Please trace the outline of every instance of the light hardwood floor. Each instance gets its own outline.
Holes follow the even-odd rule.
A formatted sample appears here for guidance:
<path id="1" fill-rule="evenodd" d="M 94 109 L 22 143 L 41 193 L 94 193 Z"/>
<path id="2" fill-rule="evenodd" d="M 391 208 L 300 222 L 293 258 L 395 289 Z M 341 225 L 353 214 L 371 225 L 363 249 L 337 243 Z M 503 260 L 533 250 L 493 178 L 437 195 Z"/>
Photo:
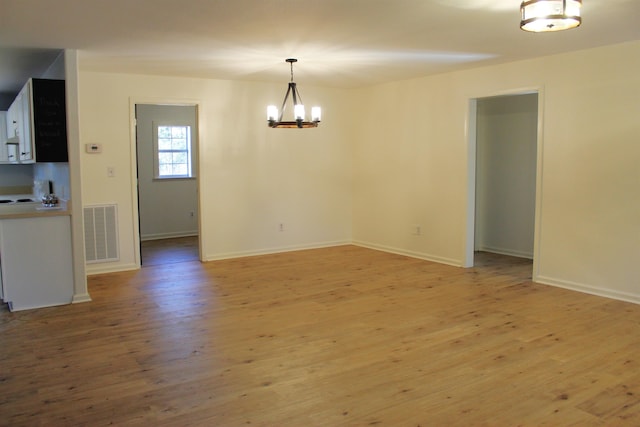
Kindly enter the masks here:
<path id="1" fill-rule="evenodd" d="M 195 261 L 199 260 L 198 245 L 198 236 L 189 236 L 184 237 L 143 241 L 141 244 L 141 263 L 143 267 L 163 264 L 190 261 Z"/>
<path id="2" fill-rule="evenodd" d="M 89 282 L 92 303 L 13 313 L 0 310 L 0 426 L 101 426 L 106 425 L 189 426 L 579 426 L 640 425 L 640 306 L 531 283 L 531 262 L 484 253 L 474 269 L 462 269 L 353 246 L 345 246 L 204 263 L 188 262 L 145 267 L 138 271 L 91 276 Z"/>

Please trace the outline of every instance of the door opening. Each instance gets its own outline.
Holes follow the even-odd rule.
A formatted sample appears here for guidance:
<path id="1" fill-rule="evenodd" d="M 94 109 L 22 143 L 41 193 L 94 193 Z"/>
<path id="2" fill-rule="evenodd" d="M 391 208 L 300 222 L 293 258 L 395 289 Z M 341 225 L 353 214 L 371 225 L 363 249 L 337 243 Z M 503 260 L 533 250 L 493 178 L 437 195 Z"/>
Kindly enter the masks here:
<path id="1" fill-rule="evenodd" d="M 540 121 L 539 104 L 538 91 L 473 99 L 471 99 L 469 113 L 469 194 L 467 218 L 467 241 L 465 267 L 474 266 L 474 253 L 486 252 L 533 260 L 535 269 L 535 259 L 537 212 L 538 174 L 539 167 L 538 154 Z"/>
<path id="2" fill-rule="evenodd" d="M 199 228 L 198 171 L 197 165 L 198 143 L 197 105 L 177 105 L 135 104 L 137 181 L 140 260 L 142 265 L 164 264 L 174 262 L 200 260 Z"/>

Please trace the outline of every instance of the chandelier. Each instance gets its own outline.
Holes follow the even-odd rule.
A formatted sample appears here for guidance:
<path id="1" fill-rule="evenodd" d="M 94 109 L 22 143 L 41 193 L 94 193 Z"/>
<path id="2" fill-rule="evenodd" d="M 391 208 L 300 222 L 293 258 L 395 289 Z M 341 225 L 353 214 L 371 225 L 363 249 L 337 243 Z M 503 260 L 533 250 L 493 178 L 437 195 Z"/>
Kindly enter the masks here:
<path id="1" fill-rule="evenodd" d="M 305 121 L 305 108 L 302 103 L 302 99 L 293 78 L 293 64 L 298 60 L 294 58 L 290 58 L 285 60 L 290 64 L 291 70 L 291 80 L 288 84 L 288 88 L 282 104 L 280 113 L 275 105 L 271 105 L 267 107 L 267 112 L 268 126 L 272 128 L 308 128 L 317 127 L 321 120 L 321 107 L 312 107 L 311 112 L 311 121 Z M 293 115 L 295 120 L 291 121 L 283 121 L 283 116 L 286 106 L 286 102 L 290 95 L 292 96 L 294 111 Z"/>
<path id="2" fill-rule="evenodd" d="M 548 32 L 564 30 L 576 27 L 581 24 L 581 18 L 580 14 L 581 10 L 582 0 L 528 0 L 521 3 L 521 17 L 520 28 L 526 31 L 537 32 Z"/>

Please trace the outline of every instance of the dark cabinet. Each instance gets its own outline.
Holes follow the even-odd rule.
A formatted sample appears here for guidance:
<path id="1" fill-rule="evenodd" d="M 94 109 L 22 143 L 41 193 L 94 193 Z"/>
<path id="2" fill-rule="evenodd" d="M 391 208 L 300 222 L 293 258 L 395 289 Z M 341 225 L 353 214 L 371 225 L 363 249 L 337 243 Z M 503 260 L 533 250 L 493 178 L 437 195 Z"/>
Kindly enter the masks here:
<path id="1" fill-rule="evenodd" d="M 36 162 L 68 162 L 66 114 L 65 80 L 40 79 L 34 78 L 30 80 L 31 86 L 32 139 Z"/>

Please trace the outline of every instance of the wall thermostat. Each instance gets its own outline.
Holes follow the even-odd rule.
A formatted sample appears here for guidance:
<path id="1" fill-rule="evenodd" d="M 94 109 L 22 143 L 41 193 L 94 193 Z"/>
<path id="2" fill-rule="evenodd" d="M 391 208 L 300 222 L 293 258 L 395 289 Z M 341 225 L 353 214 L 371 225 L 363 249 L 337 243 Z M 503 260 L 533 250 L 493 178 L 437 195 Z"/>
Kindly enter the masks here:
<path id="1" fill-rule="evenodd" d="M 85 144 L 86 152 L 89 153 L 101 153 L 102 151 L 102 145 L 100 144 Z"/>

